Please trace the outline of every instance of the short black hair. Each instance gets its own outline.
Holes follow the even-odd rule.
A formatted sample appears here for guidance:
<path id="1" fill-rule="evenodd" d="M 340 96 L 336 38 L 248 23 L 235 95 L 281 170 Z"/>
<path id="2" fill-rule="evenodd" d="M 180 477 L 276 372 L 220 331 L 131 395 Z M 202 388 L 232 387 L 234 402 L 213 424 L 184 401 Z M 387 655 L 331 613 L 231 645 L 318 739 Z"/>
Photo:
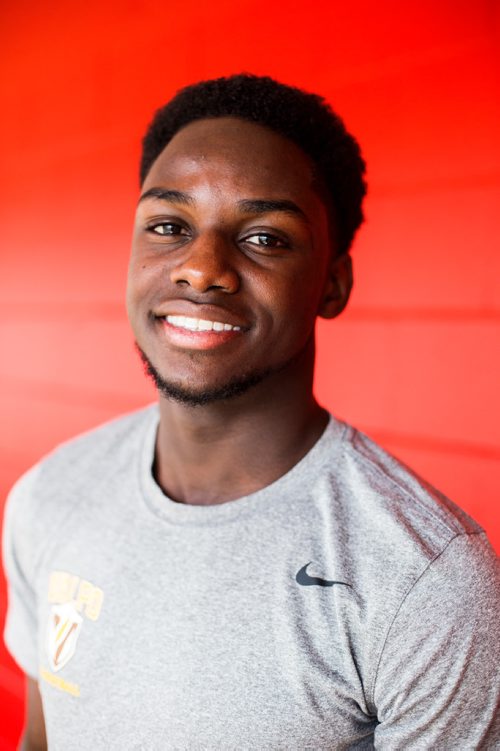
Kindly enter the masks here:
<path id="1" fill-rule="evenodd" d="M 198 82 L 181 89 L 171 101 L 157 111 L 144 137 L 140 169 L 140 181 L 142 185 L 153 163 L 176 133 L 192 121 L 208 118 L 233 116 L 266 126 L 294 142 L 312 159 L 318 174 L 330 197 L 337 230 L 338 254 L 348 252 L 356 231 L 363 221 L 362 201 L 366 192 L 365 165 L 358 143 L 346 129 L 342 120 L 322 97 L 278 82 L 269 77 L 259 77 L 248 73 Z"/>

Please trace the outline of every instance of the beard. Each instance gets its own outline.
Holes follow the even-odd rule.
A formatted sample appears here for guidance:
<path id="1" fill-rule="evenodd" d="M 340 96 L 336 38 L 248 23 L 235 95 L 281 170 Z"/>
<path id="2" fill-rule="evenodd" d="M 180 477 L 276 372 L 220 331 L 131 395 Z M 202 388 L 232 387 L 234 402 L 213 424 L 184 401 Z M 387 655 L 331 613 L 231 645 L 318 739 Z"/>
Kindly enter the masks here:
<path id="1" fill-rule="evenodd" d="M 165 380 L 136 342 L 135 346 L 143 363 L 145 373 L 153 382 L 159 393 L 166 398 L 190 406 L 203 406 L 222 401 L 226 401 L 240 396 L 263 381 L 271 375 L 284 369 L 298 358 L 302 354 L 299 353 L 288 361 L 280 366 L 242 375 L 229 380 L 223 384 L 200 392 Z"/>

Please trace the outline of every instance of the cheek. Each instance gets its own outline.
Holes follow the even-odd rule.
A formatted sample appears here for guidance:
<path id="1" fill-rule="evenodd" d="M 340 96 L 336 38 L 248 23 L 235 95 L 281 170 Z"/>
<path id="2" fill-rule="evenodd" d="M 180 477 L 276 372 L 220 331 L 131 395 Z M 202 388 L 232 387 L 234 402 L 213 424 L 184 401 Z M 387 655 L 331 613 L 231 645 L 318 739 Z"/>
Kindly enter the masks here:
<path id="1" fill-rule="evenodd" d="M 139 331 L 144 325 L 147 313 L 150 307 L 151 291 L 150 292 L 151 284 L 148 278 L 147 269 L 144 269 L 132 262 L 129 268 L 126 295 L 126 305 L 128 318 L 135 335 L 139 337 Z"/>
<path id="2" fill-rule="evenodd" d="M 314 330 L 315 322 L 317 317 L 319 296 L 317 285 L 303 283 L 276 290 L 270 308 L 273 312 L 272 326 L 283 346 L 303 346 Z"/>
<path id="3" fill-rule="evenodd" d="M 132 254 L 129 265 L 127 283 L 127 300 L 129 304 L 139 305 L 143 301 L 147 301 L 154 289 L 161 285 L 159 278 L 161 275 L 160 270 L 157 265 L 152 263 L 139 254 Z"/>
<path id="4" fill-rule="evenodd" d="M 128 270 L 126 295 L 127 307 L 130 313 L 131 308 L 135 307 L 140 296 L 141 280 L 141 276 L 138 269 L 136 267 L 136 262 L 132 259 L 131 259 Z"/>
<path id="5" fill-rule="evenodd" d="M 309 319 L 317 315 L 323 292 L 325 282 L 324 275 L 320 269 L 307 266 L 300 271 L 289 284 L 284 286 L 281 298 L 283 307 L 293 310 L 297 314 Z"/>

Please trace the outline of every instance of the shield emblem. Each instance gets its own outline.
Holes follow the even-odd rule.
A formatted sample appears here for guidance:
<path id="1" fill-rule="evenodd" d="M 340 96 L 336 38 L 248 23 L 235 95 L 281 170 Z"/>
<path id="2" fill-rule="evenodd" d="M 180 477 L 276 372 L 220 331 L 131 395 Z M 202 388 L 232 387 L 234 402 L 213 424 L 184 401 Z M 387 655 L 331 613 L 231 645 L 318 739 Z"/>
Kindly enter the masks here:
<path id="1" fill-rule="evenodd" d="M 53 606 L 50 611 L 47 634 L 47 650 L 49 662 L 52 671 L 57 672 L 67 664 L 74 654 L 83 619 L 77 610 L 74 602 L 67 603 Z"/>

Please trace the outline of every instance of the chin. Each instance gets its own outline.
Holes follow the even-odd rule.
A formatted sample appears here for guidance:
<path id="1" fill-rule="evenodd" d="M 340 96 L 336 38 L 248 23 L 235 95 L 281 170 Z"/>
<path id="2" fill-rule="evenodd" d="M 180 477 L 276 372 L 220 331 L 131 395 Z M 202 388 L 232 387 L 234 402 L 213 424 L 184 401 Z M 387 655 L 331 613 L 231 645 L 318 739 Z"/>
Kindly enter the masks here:
<path id="1" fill-rule="evenodd" d="M 150 377 L 158 391 L 165 398 L 190 406 L 203 406 L 218 402 L 230 400 L 242 395 L 268 377 L 273 371 L 269 369 L 235 377 L 223 383 L 207 386 L 197 389 L 183 384 L 170 381 L 162 376 L 139 346 L 135 344 L 143 364 L 146 375 Z"/>

